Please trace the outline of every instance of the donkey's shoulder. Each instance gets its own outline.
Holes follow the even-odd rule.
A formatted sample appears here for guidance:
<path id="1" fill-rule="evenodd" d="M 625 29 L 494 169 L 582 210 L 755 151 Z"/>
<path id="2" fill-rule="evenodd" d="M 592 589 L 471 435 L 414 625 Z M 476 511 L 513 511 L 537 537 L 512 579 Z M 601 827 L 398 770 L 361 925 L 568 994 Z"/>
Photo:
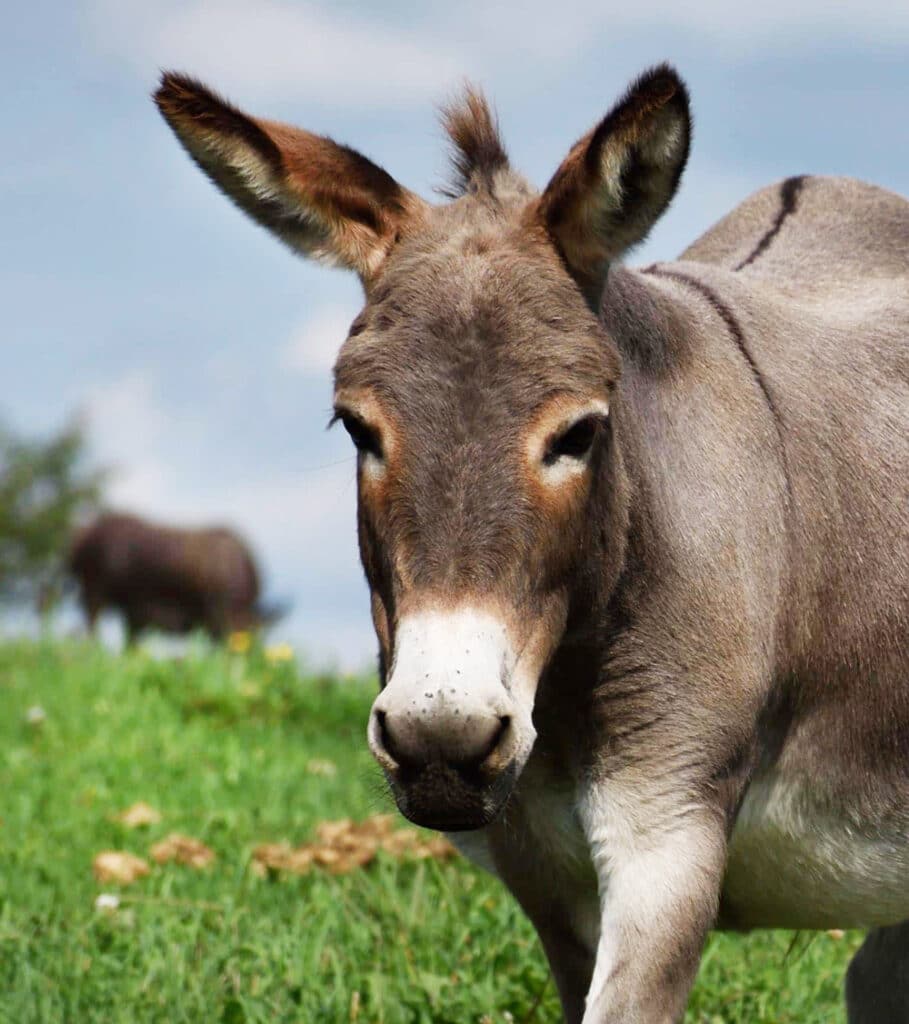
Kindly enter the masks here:
<path id="1" fill-rule="evenodd" d="M 847 276 L 909 275 L 909 201 L 894 193 L 854 179 L 816 176 L 796 176 L 762 189 L 750 196 L 685 250 L 680 259 L 718 265 L 741 273 L 779 280 L 787 283 L 815 281 L 840 282 Z"/>

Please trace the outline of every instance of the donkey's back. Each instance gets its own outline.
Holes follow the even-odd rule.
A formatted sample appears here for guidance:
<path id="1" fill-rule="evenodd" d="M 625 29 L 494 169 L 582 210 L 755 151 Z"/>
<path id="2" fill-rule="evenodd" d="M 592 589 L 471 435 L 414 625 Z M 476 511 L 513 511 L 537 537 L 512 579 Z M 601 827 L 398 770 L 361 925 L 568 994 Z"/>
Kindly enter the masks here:
<path id="1" fill-rule="evenodd" d="M 909 305 L 906 281 L 909 276 L 909 201 L 877 186 L 852 179 L 816 176 L 797 176 L 759 190 L 719 221 L 686 250 L 680 259 L 715 264 L 779 286 L 807 302 L 866 287 L 871 277 L 890 284 L 894 302 Z"/>

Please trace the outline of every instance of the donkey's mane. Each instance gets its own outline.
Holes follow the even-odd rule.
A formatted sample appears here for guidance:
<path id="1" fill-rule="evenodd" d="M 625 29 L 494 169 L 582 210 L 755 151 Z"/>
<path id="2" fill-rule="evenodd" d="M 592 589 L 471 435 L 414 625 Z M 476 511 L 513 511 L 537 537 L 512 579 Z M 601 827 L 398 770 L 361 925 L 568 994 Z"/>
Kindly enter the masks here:
<path id="1" fill-rule="evenodd" d="M 451 159 L 453 180 L 440 189 L 441 194 L 453 198 L 483 190 L 493 194 L 495 174 L 509 167 L 508 157 L 500 136 L 496 117 L 484 95 L 478 87 L 468 83 L 464 86 L 462 94 L 440 108 L 441 124 L 453 144 Z"/>

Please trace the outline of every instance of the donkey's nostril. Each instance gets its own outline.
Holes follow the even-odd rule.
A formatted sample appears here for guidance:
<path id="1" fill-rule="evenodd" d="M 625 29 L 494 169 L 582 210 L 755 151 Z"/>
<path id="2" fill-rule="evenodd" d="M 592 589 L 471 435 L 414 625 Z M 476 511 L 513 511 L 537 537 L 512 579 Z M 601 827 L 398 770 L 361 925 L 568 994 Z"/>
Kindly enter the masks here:
<path id="1" fill-rule="evenodd" d="M 449 750 L 446 759 L 450 764 L 464 770 L 479 770 L 501 745 L 509 729 L 511 721 L 510 716 L 505 715 L 489 719 L 475 721 L 469 737 L 463 737 L 460 742 Z"/>
<path id="2" fill-rule="evenodd" d="M 510 727 L 511 719 L 508 715 L 499 716 L 498 722 L 498 726 L 491 736 L 485 748 L 478 757 L 470 759 L 482 765 L 498 748 L 502 743 Z"/>
<path id="3" fill-rule="evenodd" d="M 379 737 L 381 745 L 387 755 L 394 760 L 398 761 L 393 740 L 388 728 L 386 712 L 382 710 L 375 710 L 376 717 L 379 733 Z"/>
<path id="4" fill-rule="evenodd" d="M 388 715 L 384 710 L 377 710 L 376 715 L 380 743 L 386 755 L 401 769 L 413 769 L 421 767 L 430 757 L 424 745 L 425 739 L 417 721 L 411 715 Z"/>

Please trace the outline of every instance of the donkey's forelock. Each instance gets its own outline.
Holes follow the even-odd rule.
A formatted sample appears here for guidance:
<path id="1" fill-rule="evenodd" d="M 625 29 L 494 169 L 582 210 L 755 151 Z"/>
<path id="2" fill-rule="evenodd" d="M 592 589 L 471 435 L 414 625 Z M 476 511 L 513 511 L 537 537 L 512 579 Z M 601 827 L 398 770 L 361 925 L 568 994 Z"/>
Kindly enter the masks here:
<path id="1" fill-rule="evenodd" d="M 470 83 L 466 83 L 460 95 L 441 107 L 440 114 L 442 126 L 452 143 L 451 161 L 453 180 L 439 189 L 440 194 L 452 199 L 468 194 L 485 194 L 492 198 L 502 198 L 504 193 L 528 195 L 531 190 L 523 178 L 511 169 L 508 156 L 500 135 L 497 118 L 481 89 Z"/>

